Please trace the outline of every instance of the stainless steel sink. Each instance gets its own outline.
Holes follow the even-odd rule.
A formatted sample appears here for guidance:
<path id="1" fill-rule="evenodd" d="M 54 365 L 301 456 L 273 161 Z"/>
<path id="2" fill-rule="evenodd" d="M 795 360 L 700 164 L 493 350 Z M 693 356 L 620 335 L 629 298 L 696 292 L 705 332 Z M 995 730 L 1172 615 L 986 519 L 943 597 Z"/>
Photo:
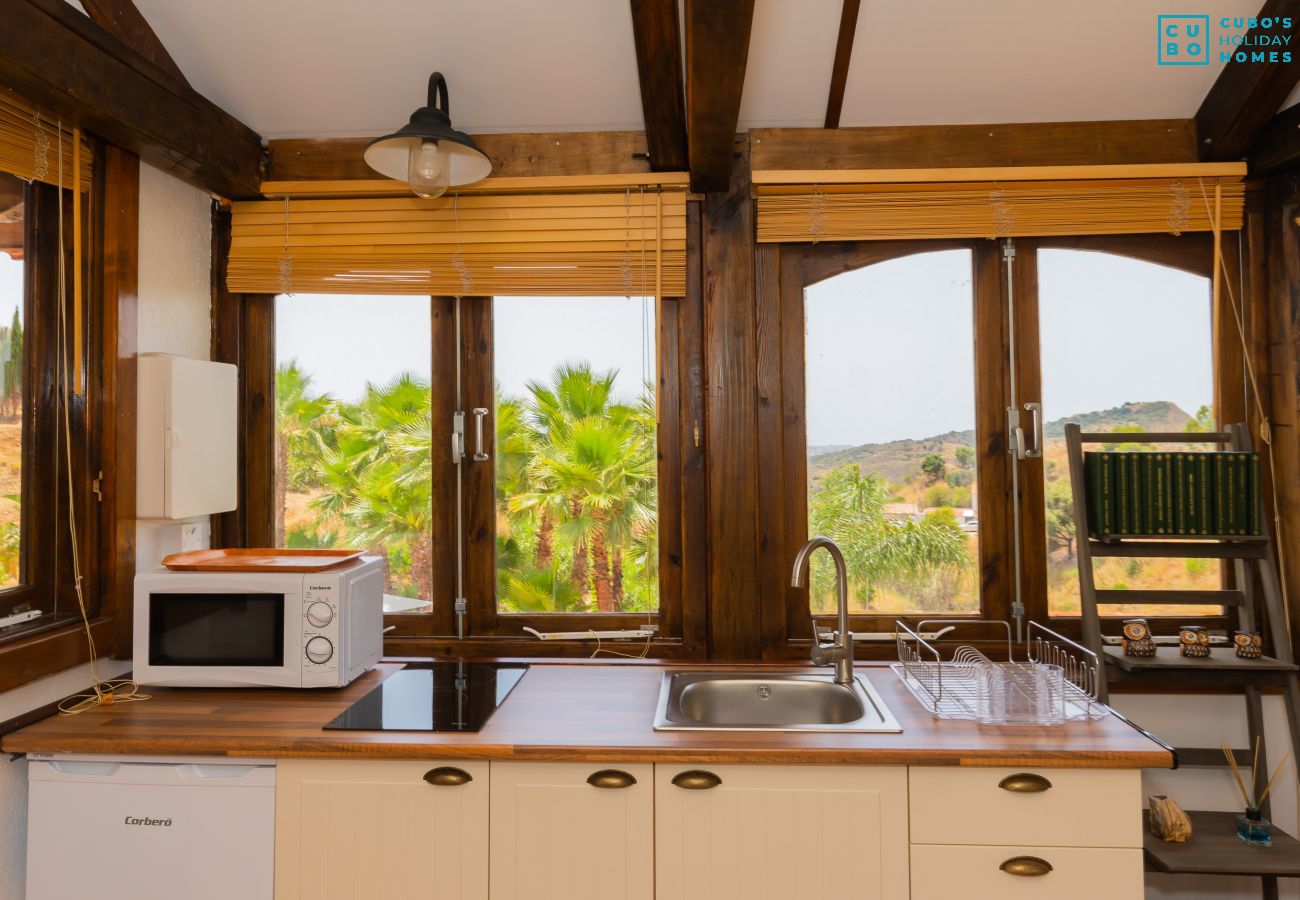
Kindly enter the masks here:
<path id="1" fill-rule="evenodd" d="M 654 724 L 656 730 L 797 731 L 836 732 L 901 732 L 900 726 L 865 676 L 857 675 L 851 684 L 837 684 L 830 673 L 731 670 L 670 670 L 663 675 Z"/>

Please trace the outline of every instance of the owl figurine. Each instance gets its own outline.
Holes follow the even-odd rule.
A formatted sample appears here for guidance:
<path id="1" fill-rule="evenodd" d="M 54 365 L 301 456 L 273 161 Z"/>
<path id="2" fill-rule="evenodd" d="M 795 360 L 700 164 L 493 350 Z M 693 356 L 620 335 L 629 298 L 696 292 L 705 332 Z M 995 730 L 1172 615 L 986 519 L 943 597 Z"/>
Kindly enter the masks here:
<path id="1" fill-rule="evenodd" d="M 1236 656 L 1245 659 L 1259 659 L 1262 655 L 1262 635 L 1258 632 L 1252 632 L 1236 631 L 1233 639 Z"/>
<path id="2" fill-rule="evenodd" d="M 1154 657 L 1156 653 L 1156 645 L 1151 635 L 1149 625 L 1145 619 L 1131 619 L 1123 621 L 1122 636 L 1122 647 L 1124 655 L 1130 657 Z"/>
<path id="3" fill-rule="evenodd" d="M 1208 631 L 1202 626 L 1189 625 L 1180 627 L 1179 637 L 1180 641 L 1180 651 L 1182 656 L 1193 658 L 1202 658 L 1210 656 L 1210 637 Z"/>

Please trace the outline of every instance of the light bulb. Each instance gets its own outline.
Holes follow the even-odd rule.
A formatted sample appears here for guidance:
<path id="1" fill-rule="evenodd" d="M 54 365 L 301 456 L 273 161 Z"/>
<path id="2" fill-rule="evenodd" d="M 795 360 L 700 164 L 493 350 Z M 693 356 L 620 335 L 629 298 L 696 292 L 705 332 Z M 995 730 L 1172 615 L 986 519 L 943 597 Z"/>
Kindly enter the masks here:
<path id="1" fill-rule="evenodd" d="M 408 184 L 414 193 L 423 198 L 435 198 L 441 196 L 446 190 L 449 184 L 449 155 L 441 149 L 437 141 L 423 140 L 418 146 L 410 150 L 408 166 Z"/>

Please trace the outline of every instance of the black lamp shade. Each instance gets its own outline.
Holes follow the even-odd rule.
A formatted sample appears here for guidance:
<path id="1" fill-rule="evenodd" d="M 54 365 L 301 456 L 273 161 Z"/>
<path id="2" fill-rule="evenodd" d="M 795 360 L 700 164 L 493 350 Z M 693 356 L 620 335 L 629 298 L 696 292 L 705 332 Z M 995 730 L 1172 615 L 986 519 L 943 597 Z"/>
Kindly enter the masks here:
<path id="1" fill-rule="evenodd" d="M 491 172 L 491 161 L 467 134 L 451 127 L 446 83 L 441 73 L 435 72 L 429 77 L 428 106 L 419 108 L 412 114 L 409 123 L 394 133 L 376 139 L 369 144 L 364 152 L 364 159 L 371 168 L 382 175 L 403 182 L 407 180 L 410 153 L 425 141 L 436 141 L 449 158 L 449 185 L 456 186 L 471 184 L 486 178 Z"/>

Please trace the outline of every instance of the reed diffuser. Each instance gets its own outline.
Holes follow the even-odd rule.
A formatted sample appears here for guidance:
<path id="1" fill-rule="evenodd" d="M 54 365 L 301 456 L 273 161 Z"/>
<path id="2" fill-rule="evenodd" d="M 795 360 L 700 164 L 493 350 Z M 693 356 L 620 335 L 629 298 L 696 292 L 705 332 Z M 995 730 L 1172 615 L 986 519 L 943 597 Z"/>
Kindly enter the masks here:
<path id="1" fill-rule="evenodd" d="M 1271 825 L 1262 815 L 1261 806 L 1268 796 L 1282 769 L 1291 756 L 1289 750 L 1267 782 L 1263 792 L 1257 796 L 1260 747 L 1260 739 L 1256 737 L 1253 762 L 1251 769 L 1251 786 L 1248 790 L 1237 763 L 1235 754 L 1226 743 L 1221 747 L 1245 804 L 1245 811 L 1237 816 L 1237 835 L 1246 845 L 1266 847 L 1271 846 Z"/>

